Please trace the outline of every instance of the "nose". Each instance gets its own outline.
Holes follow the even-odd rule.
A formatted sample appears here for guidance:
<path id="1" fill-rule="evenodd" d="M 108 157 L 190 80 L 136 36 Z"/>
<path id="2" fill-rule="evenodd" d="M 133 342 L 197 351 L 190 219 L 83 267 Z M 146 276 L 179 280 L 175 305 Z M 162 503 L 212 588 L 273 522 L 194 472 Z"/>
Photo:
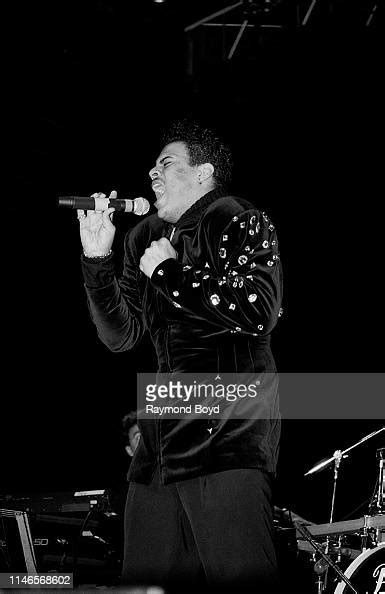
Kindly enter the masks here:
<path id="1" fill-rule="evenodd" d="M 159 178 L 160 173 L 157 168 L 156 169 L 155 167 L 150 170 L 149 175 L 151 179 L 151 180 L 155 180 L 158 176 Z"/>

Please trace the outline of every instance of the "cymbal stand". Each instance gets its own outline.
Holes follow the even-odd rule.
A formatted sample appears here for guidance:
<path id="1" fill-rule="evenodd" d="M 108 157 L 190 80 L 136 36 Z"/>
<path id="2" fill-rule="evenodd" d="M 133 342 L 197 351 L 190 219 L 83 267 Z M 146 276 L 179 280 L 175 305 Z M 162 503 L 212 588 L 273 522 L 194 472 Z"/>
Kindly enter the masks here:
<path id="1" fill-rule="evenodd" d="M 385 514 L 385 477 L 384 468 L 385 448 L 379 448 L 376 452 L 376 457 L 379 462 L 378 475 L 374 493 L 371 501 L 369 505 L 369 515 L 377 514 L 380 515 Z M 385 533 L 378 528 L 376 531 L 375 541 L 377 544 L 385 542 Z M 363 542 L 363 546 L 366 546 L 366 542 Z"/>
<path id="2" fill-rule="evenodd" d="M 332 464 L 335 460 L 336 452 L 329 458 L 318 463 L 307 472 L 306 472 L 304 476 L 310 475 L 322 470 Z M 385 431 L 385 425 L 379 429 L 369 434 L 348 448 L 341 452 L 342 458 L 348 452 L 366 441 L 379 434 L 380 432 Z"/>
<path id="3" fill-rule="evenodd" d="M 376 506 L 376 512 L 379 514 L 385 514 L 385 504 L 384 499 L 385 483 L 384 466 L 385 448 L 379 448 L 376 453 L 379 464 L 378 489 L 377 493 Z"/>
<path id="4" fill-rule="evenodd" d="M 348 456 L 343 456 L 341 450 L 336 450 L 334 453 L 334 469 L 333 490 L 331 506 L 329 522 L 330 523 L 334 522 L 333 521 L 335 504 L 336 492 L 338 477 L 339 468 L 341 463 L 342 458 Z"/>
<path id="5" fill-rule="evenodd" d="M 334 459 L 334 468 L 333 489 L 331 505 L 329 523 L 333 523 L 334 515 L 335 503 L 339 469 L 341 462 L 342 458 L 348 455 L 343 455 L 341 450 L 336 450 L 333 455 Z M 327 567 L 325 573 L 323 580 L 323 589 L 326 589 L 327 585 L 328 575 Z M 329 552 L 330 540 L 330 536 L 326 536 L 326 542 L 325 553 L 328 554 Z M 318 578 L 321 582 L 321 573 Z"/>

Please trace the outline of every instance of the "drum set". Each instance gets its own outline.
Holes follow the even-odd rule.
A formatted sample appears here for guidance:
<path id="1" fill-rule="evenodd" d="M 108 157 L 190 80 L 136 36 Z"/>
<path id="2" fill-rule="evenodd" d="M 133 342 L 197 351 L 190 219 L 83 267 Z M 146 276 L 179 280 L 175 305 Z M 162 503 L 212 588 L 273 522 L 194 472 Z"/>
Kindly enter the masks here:
<path id="1" fill-rule="evenodd" d="M 385 477 L 384 468 L 385 448 L 376 449 L 376 462 L 378 466 L 378 475 L 373 496 L 369 504 L 368 515 L 351 520 L 334 522 L 334 511 L 340 464 L 347 452 L 385 430 L 385 426 L 382 428 L 368 435 L 344 451 L 337 450 L 331 457 L 317 464 L 304 475 L 308 476 L 334 464 L 334 480 L 329 522 L 325 524 L 310 524 L 301 518 L 297 521 L 293 519 L 296 535 L 298 550 L 308 552 L 312 557 L 317 593 L 351 594 L 385 594 Z"/>

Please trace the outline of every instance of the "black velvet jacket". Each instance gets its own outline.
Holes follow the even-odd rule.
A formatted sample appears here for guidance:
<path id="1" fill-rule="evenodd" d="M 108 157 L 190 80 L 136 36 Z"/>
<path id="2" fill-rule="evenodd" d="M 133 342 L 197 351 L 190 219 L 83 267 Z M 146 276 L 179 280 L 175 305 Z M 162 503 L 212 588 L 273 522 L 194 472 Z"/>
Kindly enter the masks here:
<path id="1" fill-rule="evenodd" d="M 270 348 L 270 334 L 279 317 L 282 291 L 281 272 L 276 231 L 268 216 L 243 199 L 222 195 L 216 189 L 204 196 L 182 215 L 174 228 L 154 214 L 144 219 L 127 234 L 123 275 L 119 280 L 115 277 L 113 256 L 97 261 L 83 257 L 82 264 L 89 307 L 100 338 L 112 351 L 121 351 L 133 348 L 145 331 L 149 332 L 157 354 L 160 372 L 275 372 L 275 364 Z M 226 469 L 256 467 L 274 474 L 276 465 L 280 428 L 277 390 L 263 419 L 171 420 L 139 420 L 142 436 L 130 468 L 129 479 L 138 482 L 149 483 L 159 463 L 163 483 L 168 483 Z M 163 236 L 170 237 L 179 259 L 169 259 L 160 264 L 149 279 L 139 270 L 139 261 L 146 247 Z"/>

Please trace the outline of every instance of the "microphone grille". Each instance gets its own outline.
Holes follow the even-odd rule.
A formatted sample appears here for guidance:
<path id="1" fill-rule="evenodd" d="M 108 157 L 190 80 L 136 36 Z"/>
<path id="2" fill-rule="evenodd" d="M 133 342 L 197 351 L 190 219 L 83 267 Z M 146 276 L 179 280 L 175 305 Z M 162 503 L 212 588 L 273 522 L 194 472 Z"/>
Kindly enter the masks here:
<path id="1" fill-rule="evenodd" d="M 134 209 L 133 211 L 135 215 L 141 216 L 148 213 L 148 212 L 150 208 L 150 204 L 147 199 L 146 199 L 142 197 L 138 197 L 134 199 Z"/>

